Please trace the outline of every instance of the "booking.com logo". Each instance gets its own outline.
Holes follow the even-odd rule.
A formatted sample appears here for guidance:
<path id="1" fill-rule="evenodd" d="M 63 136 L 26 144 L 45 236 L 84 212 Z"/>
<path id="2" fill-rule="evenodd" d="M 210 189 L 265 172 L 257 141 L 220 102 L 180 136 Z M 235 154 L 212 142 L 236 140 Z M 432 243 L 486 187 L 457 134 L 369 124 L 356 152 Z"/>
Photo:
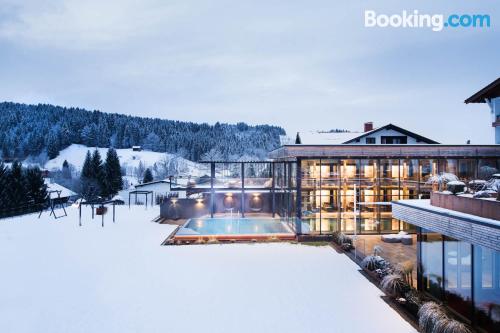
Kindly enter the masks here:
<path id="1" fill-rule="evenodd" d="M 401 28 L 430 28 L 434 31 L 441 31 L 445 28 L 489 28 L 491 23 L 490 20 L 490 16 L 486 14 L 452 14 L 446 17 L 441 14 L 420 14 L 418 10 L 411 12 L 403 10 L 401 14 L 385 15 L 387 14 L 378 14 L 372 10 L 365 10 L 364 17 L 364 21 L 365 27 L 388 27 Z"/>

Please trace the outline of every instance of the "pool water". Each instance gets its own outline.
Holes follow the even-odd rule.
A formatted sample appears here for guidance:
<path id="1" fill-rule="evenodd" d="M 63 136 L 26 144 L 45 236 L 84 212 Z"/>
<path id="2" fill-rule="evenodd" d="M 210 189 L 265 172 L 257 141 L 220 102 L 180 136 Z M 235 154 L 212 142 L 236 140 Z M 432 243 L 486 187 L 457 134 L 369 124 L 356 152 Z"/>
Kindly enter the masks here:
<path id="1" fill-rule="evenodd" d="M 221 235 L 266 234 L 280 234 L 284 233 L 288 234 L 292 233 L 288 227 L 278 219 L 252 218 L 194 218 L 196 219 L 191 219 L 182 227 L 178 230 L 177 235 Z"/>

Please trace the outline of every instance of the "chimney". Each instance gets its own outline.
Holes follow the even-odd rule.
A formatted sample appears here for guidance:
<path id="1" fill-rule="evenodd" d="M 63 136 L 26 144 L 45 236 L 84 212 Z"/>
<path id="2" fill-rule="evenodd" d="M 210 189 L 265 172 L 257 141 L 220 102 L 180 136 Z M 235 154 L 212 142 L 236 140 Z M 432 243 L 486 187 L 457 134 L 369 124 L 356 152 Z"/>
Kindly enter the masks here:
<path id="1" fill-rule="evenodd" d="M 372 131 L 373 129 L 373 122 L 365 122 L 364 125 L 364 132 Z"/>

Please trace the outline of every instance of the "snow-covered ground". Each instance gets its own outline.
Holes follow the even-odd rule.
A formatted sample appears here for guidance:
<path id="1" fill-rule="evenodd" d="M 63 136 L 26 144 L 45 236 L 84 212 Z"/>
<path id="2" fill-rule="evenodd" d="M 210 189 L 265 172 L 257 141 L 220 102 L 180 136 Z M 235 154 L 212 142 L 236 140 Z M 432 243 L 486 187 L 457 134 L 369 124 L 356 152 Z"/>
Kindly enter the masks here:
<path id="1" fill-rule="evenodd" d="M 108 332 L 376 332 L 414 332 L 416 331 L 379 297 L 383 294 L 359 273 L 358 267 L 345 256 L 337 253 L 329 247 L 315 247 L 282 243 L 278 244 L 243 244 L 172 246 L 159 246 L 174 227 L 150 222 L 158 213 L 158 207 L 152 208 L 117 206 L 117 222 L 113 225 L 110 215 L 106 215 L 104 229 L 100 225 L 100 219 L 91 220 L 88 209 L 83 210 L 83 227 L 78 227 L 77 210 L 69 207 L 69 217 L 55 220 L 45 213 L 39 221 L 36 215 L 0 220 L 0 332 Z"/>
<path id="2" fill-rule="evenodd" d="M 143 163 L 146 168 L 151 167 L 156 163 L 160 162 L 166 158 L 174 158 L 174 155 L 170 154 L 150 151 L 134 151 L 131 149 L 117 149 L 117 153 L 119 157 L 121 166 L 127 169 L 127 174 L 132 174 L 135 168 L 139 167 L 139 163 Z M 97 148 L 89 147 L 77 144 L 73 144 L 61 151 L 57 157 L 47 162 L 44 167 L 49 170 L 56 169 L 61 169 L 65 159 L 77 169 L 81 170 L 88 150 L 93 151 Z M 187 160 L 183 158 L 179 158 L 180 162 L 185 168 L 184 173 L 188 175 L 201 176 L 199 173 L 205 170 L 200 164 Z M 104 160 L 108 149 L 106 148 L 98 148 L 102 158 Z"/>

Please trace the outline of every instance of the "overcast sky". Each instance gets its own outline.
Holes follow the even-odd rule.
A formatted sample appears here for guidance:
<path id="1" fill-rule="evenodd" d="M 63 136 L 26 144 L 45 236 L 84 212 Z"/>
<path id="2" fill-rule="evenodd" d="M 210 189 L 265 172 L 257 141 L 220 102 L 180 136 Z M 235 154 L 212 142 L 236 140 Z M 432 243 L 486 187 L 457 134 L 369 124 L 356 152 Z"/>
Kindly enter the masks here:
<path id="1" fill-rule="evenodd" d="M 443 143 L 464 143 L 468 138 L 474 143 L 494 143 L 488 107 L 484 104 L 464 105 L 464 99 L 500 76 L 500 6 L 492 1 L 467 0 L 412 1 L 254 0 L 250 1 L 184 0 L 177 1 L 155 0 L 18 1 L 0 0 L 0 100 L 30 103 L 47 103 L 119 113 L 201 122 L 230 122 L 267 123 L 282 126 L 292 135 L 301 130 L 341 128 L 361 131 L 363 122 L 372 121 L 379 126 L 391 122 Z M 400 13 L 404 9 L 434 14 L 481 13 L 490 14 L 492 27 L 488 29 L 448 29 L 435 33 L 429 29 L 365 28 L 363 15 L 366 8 L 388 14 Z"/>

